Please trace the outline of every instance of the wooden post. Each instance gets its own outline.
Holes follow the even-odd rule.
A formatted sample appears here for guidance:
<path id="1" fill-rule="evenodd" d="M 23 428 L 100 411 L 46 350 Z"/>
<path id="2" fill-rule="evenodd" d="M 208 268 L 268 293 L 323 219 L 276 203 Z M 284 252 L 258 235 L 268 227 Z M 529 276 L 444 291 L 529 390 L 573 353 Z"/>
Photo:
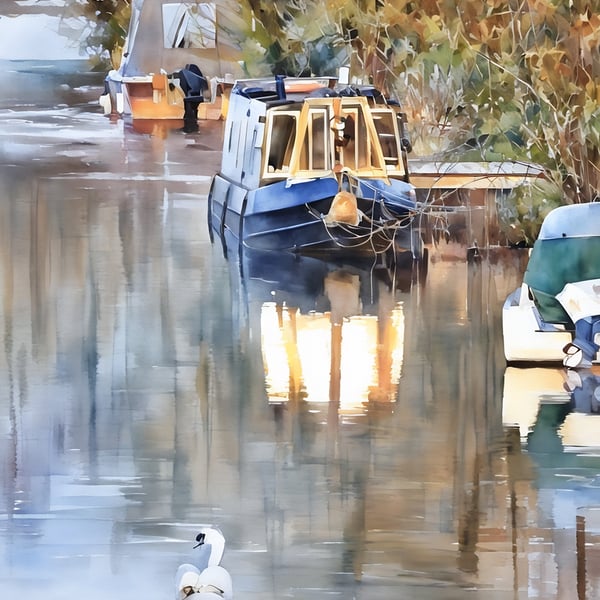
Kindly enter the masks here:
<path id="1" fill-rule="evenodd" d="M 586 563 L 585 526 L 585 516 L 581 515 L 576 515 L 576 546 L 577 568 L 577 600 L 586 600 Z"/>

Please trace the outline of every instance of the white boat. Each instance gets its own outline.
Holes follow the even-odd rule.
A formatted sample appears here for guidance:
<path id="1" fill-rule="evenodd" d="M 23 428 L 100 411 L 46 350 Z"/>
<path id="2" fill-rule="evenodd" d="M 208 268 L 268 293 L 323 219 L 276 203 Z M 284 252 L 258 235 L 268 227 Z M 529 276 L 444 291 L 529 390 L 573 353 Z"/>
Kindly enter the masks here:
<path id="1" fill-rule="evenodd" d="M 509 296 L 504 303 L 502 317 L 505 359 L 510 362 L 562 362 L 567 368 L 584 368 L 600 361 L 598 351 L 600 347 L 600 203 L 587 203 L 559 207 L 550 212 L 544 220 L 538 237 L 532 249 L 522 285 Z"/>
<path id="2" fill-rule="evenodd" d="M 197 544 L 195 548 L 194 563 L 184 563 L 178 568 L 176 576 L 176 591 L 175 596 L 176 600 L 198 596 L 204 599 L 217 598 L 223 600 L 231 600 L 233 596 L 232 580 L 228 572 L 220 564 L 224 551 L 225 539 L 221 531 L 214 527 L 207 527 L 200 530 L 196 538 Z"/>
<path id="3" fill-rule="evenodd" d="M 227 0 L 209 2 L 198 0 L 135 0 L 132 4 L 129 28 L 120 66 L 107 74 L 104 93 L 99 100 L 106 114 L 130 115 L 134 119 L 171 119 L 220 118 L 225 108 L 222 104 L 223 94 L 219 95 L 218 91 L 229 90 L 234 75 L 241 75 L 238 50 L 221 35 L 232 12 Z"/>

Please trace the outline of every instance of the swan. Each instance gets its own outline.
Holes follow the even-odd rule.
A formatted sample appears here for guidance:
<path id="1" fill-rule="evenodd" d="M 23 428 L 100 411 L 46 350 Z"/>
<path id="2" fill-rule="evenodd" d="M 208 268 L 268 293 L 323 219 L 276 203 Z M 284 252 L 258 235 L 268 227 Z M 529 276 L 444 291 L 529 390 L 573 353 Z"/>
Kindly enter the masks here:
<path id="1" fill-rule="evenodd" d="M 194 558 L 195 564 L 185 563 L 179 566 L 176 575 L 176 600 L 198 597 L 198 600 L 207 600 L 211 599 L 232 600 L 233 596 L 232 581 L 228 572 L 220 564 L 224 552 L 225 538 L 219 529 L 215 527 L 206 527 L 201 529 L 196 538 L 197 545 L 193 547 L 198 550 Z"/>

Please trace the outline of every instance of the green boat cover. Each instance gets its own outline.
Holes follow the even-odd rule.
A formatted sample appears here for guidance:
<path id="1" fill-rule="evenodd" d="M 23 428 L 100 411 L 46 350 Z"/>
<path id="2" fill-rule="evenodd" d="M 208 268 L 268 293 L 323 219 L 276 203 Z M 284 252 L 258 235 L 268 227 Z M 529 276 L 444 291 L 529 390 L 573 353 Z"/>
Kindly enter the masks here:
<path id="1" fill-rule="evenodd" d="M 537 307 L 542 318 L 548 323 L 563 324 L 570 328 L 574 325 L 569 317 L 555 297 L 564 287 L 568 283 L 600 278 L 600 235 L 599 236 L 582 237 L 547 239 L 539 239 L 535 242 L 524 278 L 524 282 L 530 287 Z"/>

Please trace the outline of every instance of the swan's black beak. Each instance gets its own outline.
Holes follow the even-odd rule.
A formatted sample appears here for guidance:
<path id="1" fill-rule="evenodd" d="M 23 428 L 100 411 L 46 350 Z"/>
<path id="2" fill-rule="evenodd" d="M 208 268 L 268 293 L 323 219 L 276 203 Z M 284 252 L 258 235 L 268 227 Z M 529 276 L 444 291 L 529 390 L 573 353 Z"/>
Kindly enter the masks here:
<path id="1" fill-rule="evenodd" d="M 199 533 L 195 538 L 198 543 L 197 544 L 197 545 L 193 547 L 196 548 L 204 544 L 206 534 L 204 533 Z"/>

